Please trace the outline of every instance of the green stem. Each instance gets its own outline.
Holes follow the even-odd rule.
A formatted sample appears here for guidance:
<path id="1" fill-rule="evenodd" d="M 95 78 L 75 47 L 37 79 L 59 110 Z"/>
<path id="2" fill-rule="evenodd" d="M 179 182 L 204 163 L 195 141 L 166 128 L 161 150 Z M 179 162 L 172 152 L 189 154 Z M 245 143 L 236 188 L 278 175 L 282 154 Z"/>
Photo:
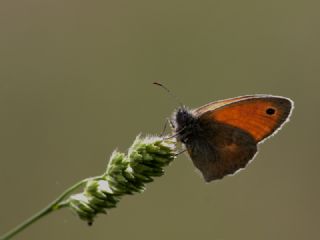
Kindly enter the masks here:
<path id="1" fill-rule="evenodd" d="M 97 178 L 98 177 L 93 177 L 95 178 L 88 178 L 80 181 L 69 188 L 65 191 L 55 200 L 46 207 L 26 220 L 22 223 L 11 230 L 2 236 L 1 235 L 0 240 L 8 240 L 20 232 L 39 219 L 55 210 L 57 210 L 67 206 L 67 204 L 62 202 L 70 193 L 90 180 Z"/>

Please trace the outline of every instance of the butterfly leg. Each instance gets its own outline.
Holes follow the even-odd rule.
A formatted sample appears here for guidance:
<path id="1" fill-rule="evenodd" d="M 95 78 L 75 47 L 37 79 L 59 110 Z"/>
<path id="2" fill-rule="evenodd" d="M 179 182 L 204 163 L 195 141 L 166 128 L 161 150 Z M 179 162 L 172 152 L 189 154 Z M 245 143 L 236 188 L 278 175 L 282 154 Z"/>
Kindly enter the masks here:
<path id="1" fill-rule="evenodd" d="M 168 118 L 166 118 L 162 131 L 160 135 L 160 137 L 163 137 L 167 128 L 168 122 L 169 121 Z"/>
<path id="2" fill-rule="evenodd" d="M 187 149 L 183 149 L 181 150 L 174 155 L 177 156 L 187 151 Z"/>
<path id="3" fill-rule="evenodd" d="M 172 120 L 172 119 L 167 118 L 168 123 L 169 122 L 172 129 L 175 129 L 175 126 Z"/>
<path id="4" fill-rule="evenodd" d="M 161 137 L 164 136 L 165 132 L 167 128 L 168 124 L 170 124 L 170 126 L 173 130 L 174 129 L 174 125 L 172 121 L 173 120 L 171 120 L 168 118 L 167 117 L 162 131 L 160 135 Z"/>

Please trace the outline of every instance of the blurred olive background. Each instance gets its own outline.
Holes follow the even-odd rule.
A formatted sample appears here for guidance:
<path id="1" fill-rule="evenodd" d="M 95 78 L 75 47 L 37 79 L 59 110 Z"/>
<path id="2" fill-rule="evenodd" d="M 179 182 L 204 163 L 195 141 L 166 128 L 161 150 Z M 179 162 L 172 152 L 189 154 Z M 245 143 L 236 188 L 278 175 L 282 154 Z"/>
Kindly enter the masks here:
<path id="1" fill-rule="evenodd" d="M 1 201 L 0 234 L 4 233 L 43 207 L 69 186 L 86 177 L 101 174 L 104 170 L 109 156 L 116 147 L 125 152 L 138 133 L 160 133 L 165 120 L 177 105 L 163 90 L 152 85 L 153 80 L 162 82 L 188 106 L 197 107 L 211 101 L 247 94 L 266 93 L 291 97 L 295 102 L 295 109 L 290 122 L 276 136 L 260 146 L 260 153 L 246 169 L 235 176 L 206 185 L 186 155 L 181 156 L 166 169 L 166 174 L 149 185 L 145 193 L 123 198 L 116 209 L 112 210 L 108 216 L 100 215 L 91 228 L 66 209 L 51 214 L 18 235 L 15 239 L 209 239 L 217 240 L 242 239 L 319 239 L 320 194 L 319 183 L 319 121 L 320 53 L 319 2 L 279 0 L 263 1 L 250 0 L 238 1 L 165 1 L 78 1 L 44 0 L 17 1 L 1 0 L 0 5 L 0 174 Z"/>

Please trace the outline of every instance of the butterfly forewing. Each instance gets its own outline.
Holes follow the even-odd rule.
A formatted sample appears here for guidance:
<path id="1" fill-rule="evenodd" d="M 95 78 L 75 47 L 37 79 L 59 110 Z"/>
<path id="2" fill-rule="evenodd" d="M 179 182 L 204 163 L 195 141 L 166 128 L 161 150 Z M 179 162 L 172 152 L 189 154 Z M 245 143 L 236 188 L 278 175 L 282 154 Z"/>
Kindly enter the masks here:
<path id="1" fill-rule="evenodd" d="M 258 142 L 267 137 L 277 130 L 288 118 L 291 112 L 292 106 L 292 101 L 287 98 L 271 96 L 246 96 L 237 98 L 224 101 L 218 102 L 218 108 L 216 103 L 212 103 L 214 110 L 203 111 L 199 118 L 202 119 L 206 119 L 236 127 L 248 132 Z M 205 109 L 210 109 L 209 104 Z"/>
<path id="2" fill-rule="evenodd" d="M 264 95 L 244 95 L 246 96 L 241 96 L 233 98 L 221 100 L 215 101 L 204 105 L 200 107 L 193 110 L 193 112 L 195 116 L 199 116 L 207 112 L 212 111 L 228 104 L 230 104 L 234 102 L 239 102 L 237 101 L 248 99 L 259 96 L 266 96 Z"/>

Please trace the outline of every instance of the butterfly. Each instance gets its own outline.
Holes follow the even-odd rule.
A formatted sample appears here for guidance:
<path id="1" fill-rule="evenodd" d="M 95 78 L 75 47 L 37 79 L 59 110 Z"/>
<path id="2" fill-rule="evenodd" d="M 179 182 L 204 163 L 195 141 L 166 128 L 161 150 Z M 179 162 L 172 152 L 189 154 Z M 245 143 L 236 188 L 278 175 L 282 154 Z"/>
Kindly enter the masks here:
<path id="1" fill-rule="evenodd" d="M 183 106 L 178 108 L 174 113 L 172 119 L 172 123 L 176 138 L 184 145 L 196 168 L 200 170 L 206 182 L 216 180 L 235 173 L 246 166 L 254 157 L 258 150 L 258 144 L 274 134 L 289 120 L 293 107 L 293 101 L 285 97 L 269 95 L 248 95 L 209 103 L 193 110 L 190 110 Z"/>

